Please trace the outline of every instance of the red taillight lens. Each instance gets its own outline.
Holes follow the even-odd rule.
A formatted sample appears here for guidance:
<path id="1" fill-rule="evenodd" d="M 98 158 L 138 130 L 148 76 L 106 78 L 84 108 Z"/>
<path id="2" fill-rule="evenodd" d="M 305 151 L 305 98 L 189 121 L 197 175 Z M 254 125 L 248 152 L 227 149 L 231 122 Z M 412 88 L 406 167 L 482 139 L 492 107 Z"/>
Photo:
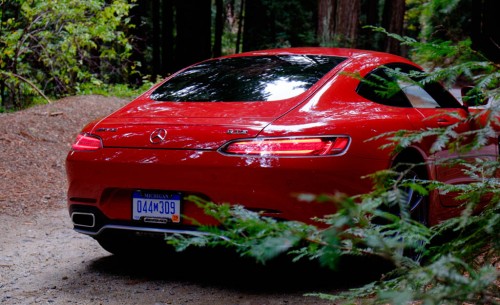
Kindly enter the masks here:
<path id="1" fill-rule="evenodd" d="M 277 138 L 268 138 L 249 140 L 236 141 L 230 143 L 222 149 L 222 152 L 229 154 L 242 155 L 275 156 L 316 156 L 337 155 L 345 152 L 349 144 L 349 137 L 345 136 L 339 136 L 337 137 L 325 137 L 303 138 L 285 138 L 281 139 Z"/>
<path id="2" fill-rule="evenodd" d="M 79 151 L 93 151 L 103 148 L 101 139 L 96 136 L 94 136 L 86 134 L 79 134 L 76 139 L 76 140 L 72 145 L 72 150 Z"/>

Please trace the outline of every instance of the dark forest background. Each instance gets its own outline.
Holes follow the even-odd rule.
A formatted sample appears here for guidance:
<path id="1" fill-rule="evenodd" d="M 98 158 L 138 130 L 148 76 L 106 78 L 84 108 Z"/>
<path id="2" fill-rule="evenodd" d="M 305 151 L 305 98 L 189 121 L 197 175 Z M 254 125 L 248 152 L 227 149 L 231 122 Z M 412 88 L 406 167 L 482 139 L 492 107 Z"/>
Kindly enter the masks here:
<path id="1" fill-rule="evenodd" d="M 412 53 L 396 39 L 380 31 L 374 31 L 371 27 L 383 28 L 390 33 L 409 37 L 422 42 L 449 42 L 450 46 L 464 43 L 493 62 L 500 62 L 500 34 L 496 6 L 498 0 L 12 0 L 0 2 L 0 112 L 23 108 L 41 100 L 98 91 L 127 93 L 127 89 L 147 86 L 187 65 L 212 57 L 260 49 L 287 47 L 320 46 L 357 48 L 384 51 L 415 59 Z"/>
<path id="2" fill-rule="evenodd" d="M 494 0 L 479 0 L 457 1 L 455 6 L 429 8 L 429 1 L 386 0 L 186 0 L 137 0 L 137 6 L 132 9 L 133 23 L 138 25 L 131 34 L 134 38 L 134 56 L 145 63 L 141 72 L 153 75 L 165 75 L 194 62 L 224 54 L 279 47 L 320 46 L 337 46 L 377 50 L 407 56 L 406 50 L 400 46 L 398 41 L 380 33 L 375 33 L 365 26 L 383 27 L 391 33 L 429 40 L 434 39 L 459 41 L 469 37 L 476 48 L 496 61 L 500 60 L 500 38 Z"/>

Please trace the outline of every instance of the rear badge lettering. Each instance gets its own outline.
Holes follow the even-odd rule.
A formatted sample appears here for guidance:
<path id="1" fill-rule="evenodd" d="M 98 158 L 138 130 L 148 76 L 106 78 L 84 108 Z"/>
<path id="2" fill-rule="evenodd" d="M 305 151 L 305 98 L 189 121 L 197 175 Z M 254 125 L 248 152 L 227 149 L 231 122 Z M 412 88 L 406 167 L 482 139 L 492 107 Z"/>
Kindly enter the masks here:
<path id="1" fill-rule="evenodd" d="M 248 134 L 248 130 L 234 129 L 228 129 L 227 132 L 227 134 L 237 134 L 239 135 L 244 134 Z"/>
<path id="2" fill-rule="evenodd" d="M 100 132 L 116 132 L 117 130 L 117 128 L 99 128 L 95 131 Z"/>

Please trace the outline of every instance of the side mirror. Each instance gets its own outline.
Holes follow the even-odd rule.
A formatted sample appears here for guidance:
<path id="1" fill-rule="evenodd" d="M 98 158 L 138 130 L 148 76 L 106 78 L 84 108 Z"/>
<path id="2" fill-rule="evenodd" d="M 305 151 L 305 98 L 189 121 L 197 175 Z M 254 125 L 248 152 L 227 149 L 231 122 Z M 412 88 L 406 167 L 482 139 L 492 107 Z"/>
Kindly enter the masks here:
<path id="1" fill-rule="evenodd" d="M 469 107 L 479 106 L 483 106 L 488 104 L 489 98 L 479 89 L 475 87 L 471 86 L 461 87 L 461 95 L 464 106 Z"/>

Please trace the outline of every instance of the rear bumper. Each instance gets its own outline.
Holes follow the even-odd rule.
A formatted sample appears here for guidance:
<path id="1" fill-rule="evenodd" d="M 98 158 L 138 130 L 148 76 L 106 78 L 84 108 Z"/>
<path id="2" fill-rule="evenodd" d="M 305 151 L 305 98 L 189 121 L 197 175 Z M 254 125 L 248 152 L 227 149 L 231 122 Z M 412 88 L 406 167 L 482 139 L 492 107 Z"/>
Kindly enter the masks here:
<path id="1" fill-rule="evenodd" d="M 332 202 L 305 202 L 298 199 L 297 195 L 305 193 L 319 195 L 340 192 L 350 195 L 365 193 L 371 189 L 371 180 L 360 178 L 385 167 L 388 161 L 354 158 L 348 155 L 310 158 L 266 158 L 225 156 L 215 151 L 105 148 L 94 152 L 69 152 L 66 162 L 66 167 L 69 186 L 68 191 L 68 207 L 75 226 L 75 230 L 88 235 L 97 236 L 108 230 L 125 230 L 141 232 L 198 234 L 196 224 L 217 225 L 216 221 L 191 202 L 184 200 L 181 207 L 182 219 L 180 224 L 146 224 L 132 220 L 132 193 L 136 190 L 165 191 L 180 192 L 184 197 L 192 195 L 218 203 L 240 204 L 251 210 L 262 212 L 264 216 L 287 220 L 295 220 L 313 224 L 312 217 L 319 217 L 336 212 Z"/>
<path id="2" fill-rule="evenodd" d="M 97 207 L 91 206 L 87 206 L 71 205 L 69 209 L 71 219 L 76 232 L 95 237 L 99 236 L 108 232 L 109 231 L 128 231 L 132 233 L 171 234 L 196 235 L 206 235 L 207 233 L 200 231 L 198 231 L 196 226 L 174 226 L 172 227 L 148 225 L 137 223 L 135 224 L 129 221 L 118 221 L 109 219 L 100 212 Z"/>

